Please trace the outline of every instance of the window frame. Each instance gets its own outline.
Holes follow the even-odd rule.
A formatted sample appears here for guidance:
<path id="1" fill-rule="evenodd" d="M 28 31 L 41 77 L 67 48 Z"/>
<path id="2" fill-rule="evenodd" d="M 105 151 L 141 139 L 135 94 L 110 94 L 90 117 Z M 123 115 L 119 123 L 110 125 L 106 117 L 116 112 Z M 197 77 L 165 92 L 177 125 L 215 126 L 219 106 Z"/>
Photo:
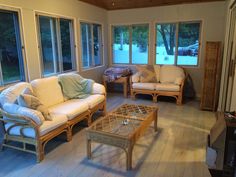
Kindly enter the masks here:
<path id="1" fill-rule="evenodd" d="M 154 44 L 154 62 L 153 60 L 154 65 L 165 65 L 163 64 L 158 64 L 156 63 L 157 59 L 156 55 L 157 37 L 157 25 L 164 24 L 175 24 L 176 26 L 175 38 L 176 37 L 175 45 L 177 49 L 176 51 L 175 49 L 175 59 L 174 64 L 172 64 L 170 65 L 177 66 L 178 66 L 186 68 L 199 68 L 200 66 L 200 58 L 202 47 L 202 42 L 203 20 L 191 20 L 189 21 L 173 21 L 155 22 L 154 25 L 154 35 L 155 39 Z M 182 23 L 188 23 L 186 24 L 194 23 L 198 23 L 200 24 L 199 31 L 199 37 L 198 39 L 199 43 L 198 54 L 197 61 L 197 65 L 177 65 L 178 54 L 178 50 L 179 32 L 179 24 L 181 24 Z"/>
<path id="2" fill-rule="evenodd" d="M 151 31 L 150 33 L 151 27 L 150 29 L 151 25 L 150 22 L 142 22 L 140 23 L 131 23 L 123 24 L 125 23 L 119 24 L 111 24 L 110 27 L 110 34 L 111 38 L 110 43 L 110 56 L 112 65 L 148 65 L 150 61 L 150 37 Z M 132 28 L 134 26 L 141 26 L 144 25 L 148 25 L 148 39 L 147 37 L 148 43 L 148 52 L 147 63 L 145 64 L 138 64 L 132 63 L 132 45 L 131 46 L 130 44 L 132 44 Z M 129 29 L 129 59 L 129 63 L 114 63 L 113 57 L 113 43 L 114 39 L 113 32 L 113 28 L 116 26 L 127 26 Z"/>
<path id="3" fill-rule="evenodd" d="M 20 46 L 19 50 L 21 50 L 21 53 L 22 61 L 19 61 L 20 68 L 21 66 L 24 67 L 19 69 L 24 71 L 21 72 L 23 72 L 22 76 L 19 76 L 23 78 L 22 80 L 16 80 L 11 82 L 5 83 L 4 84 L 3 79 L 2 68 L 0 68 L 0 88 L 20 82 L 25 81 L 29 81 L 28 71 L 27 62 L 26 57 L 27 59 L 25 48 L 26 48 L 24 32 L 23 24 L 22 9 L 22 8 L 15 7 L 9 6 L 0 5 L 0 12 L 1 10 L 3 11 L 17 13 L 18 27 L 19 28 L 18 30 L 19 34 L 18 34 L 20 38 Z M 19 54 L 19 51 L 18 52 Z"/>
<path id="4" fill-rule="evenodd" d="M 78 62 L 76 56 L 78 56 L 77 50 L 77 46 L 76 41 L 77 41 L 76 30 L 76 19 L 72 17 L 61 15 L 44 12 L 39 11 L 35 11 L 34 16 L 35 14 L 35 18 L 37 35 L 38 51 L 40 63 L 40 68 L 41 76 L 42 78 L 47 77 L 53 76 L 65 73 L 74 72 L 78 71 L 77 70 Z M 58 54 L 59 72 L 47 74 L 44 74 L 44 66 L 42 52 L 41 36 L 40 31 L 40 27 L 39 16 L 47 17 L 50 18 L 54 18 L 56 21 L 56 27 L 57 45 L 56 47 Z M 71 70 L 63 71 L 63 67 L 62 48 L 61 40 L 60 27 L 60 19 L 65 20 L 71 20 L 70 35 L 70 40 L 72 64 L 72 68 Z"/>
<path id="5" fill-rule="evenodd" d="M 104 49 L 105 51 L 104 42 L 104 24 L 100 22 L 96 21 L 94 21 L 83 19 L 79 19 L 78 27 L 79 41 L 79 49 L 80 53 L 79 66 L 80 71 L 87 71 L 99 68 L 105 66 L 104 57 Z M 81 27 L 81 23 L 83 23 L 91 25 L 100 25 L 101 27 L 101 58 L 101 65 L 95 66 L 83 67 L 83 63 L 82 56 L 83 58 L 82 51 L 83 51 L 81 43 L 82 43 L 82 39 L 81 35 L 82 35 Z M 94 39 L 93 33 L 93 29 L 92 28 L 91 33 L 92 43 L 94 43 L 93 39 Z M 95 63 L 94 60 L 94 51 L 92 47 L 92 53 L 93 61 L 91 62 Z"/>

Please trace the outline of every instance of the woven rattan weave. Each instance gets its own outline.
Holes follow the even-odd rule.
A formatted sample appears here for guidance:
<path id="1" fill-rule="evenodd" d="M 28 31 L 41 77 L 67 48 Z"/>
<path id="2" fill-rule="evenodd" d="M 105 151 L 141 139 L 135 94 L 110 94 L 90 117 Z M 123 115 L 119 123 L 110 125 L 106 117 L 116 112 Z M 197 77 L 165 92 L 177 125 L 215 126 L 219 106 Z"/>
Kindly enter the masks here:
<path id="1" fill-rule="evenodd" d="M 127 157 L 127 170 L 130 170 L 132 167 L 132 151 L 135 143 L 138 139 L 146 130 L 153 121 L 154 123 L 154 128 L 157 132 L 157 117 L 158 109 L 157 107 L 141 105 L 129 104 L 123 104 L 105 117 L 101 118 L 92 124 L 87 130 L 87 152 L 88 158 L 92 158 L 91 147 L 91 141 L 93 141 L 114 146 L 119 147 L 125 150 Z"/>

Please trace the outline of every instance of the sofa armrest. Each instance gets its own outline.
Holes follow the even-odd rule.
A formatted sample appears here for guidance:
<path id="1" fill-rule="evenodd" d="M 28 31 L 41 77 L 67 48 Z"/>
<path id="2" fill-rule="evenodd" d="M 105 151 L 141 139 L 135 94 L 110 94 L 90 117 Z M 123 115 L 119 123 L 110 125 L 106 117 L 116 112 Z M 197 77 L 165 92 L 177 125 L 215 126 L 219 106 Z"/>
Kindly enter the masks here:
<path id="1" fill-rule="evenodd" d="M 140 78 L 141 74 L 138 72 L 134 74 L 131 76 L 131 82 L 134 83 L 140 82 Z"/>
<path id="2" fill-rule="evenodd" d="M 92 94 L 97 94 L 106 95 L 106 90 L 104 86 L 104 85 L 98 83 L 94 83 L 93 85 Z"/>
<path id="3" fill-rule="evenodd" d="M 183 77 L 179 85 L 180 85 L 180 91 L 183 95 L 183 91 L 186 80 L 188 75 L 186 74 L 185 73 L 185 77 Z"/>
<path id="4" fill-rule="evenodd" d="M 3 122 L 3 124 L 9 123 L 13 123 L 12 124 L 6 131 L 5 129 L 5 133 L 9 134 L 10 130 L 16 126 L 21 126 L 23 128 L 29 128 L 29 127 L 34 129 L 36 137 L 39 137 L 39 125 L 34 121 L 32 119 L 25 116 L 21 116 L 16 114 L 9 113 L 5 111 L 0 108 L 0 114 L 1 114 L 0 118 L 0 122 Z M 24 135 L 21 130 L 22 137 Z"/>

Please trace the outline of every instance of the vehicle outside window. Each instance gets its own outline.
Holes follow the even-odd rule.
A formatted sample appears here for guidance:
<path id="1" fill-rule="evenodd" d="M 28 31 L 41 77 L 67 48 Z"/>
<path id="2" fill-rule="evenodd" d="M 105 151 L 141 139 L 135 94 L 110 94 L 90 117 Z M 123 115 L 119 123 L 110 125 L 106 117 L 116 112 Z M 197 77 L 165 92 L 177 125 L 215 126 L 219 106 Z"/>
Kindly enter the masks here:
<path id="1" fill-rule="evenodd" d="M 156 64 L 175 65 L 194 66 L 198 66 L 199 46 L 200 30 L 201 22 L 181 22 L 179 23 L 169 23 L 157 24 L 156 27 Z M 178 49 L 177 51 L 175 50 Z"/>

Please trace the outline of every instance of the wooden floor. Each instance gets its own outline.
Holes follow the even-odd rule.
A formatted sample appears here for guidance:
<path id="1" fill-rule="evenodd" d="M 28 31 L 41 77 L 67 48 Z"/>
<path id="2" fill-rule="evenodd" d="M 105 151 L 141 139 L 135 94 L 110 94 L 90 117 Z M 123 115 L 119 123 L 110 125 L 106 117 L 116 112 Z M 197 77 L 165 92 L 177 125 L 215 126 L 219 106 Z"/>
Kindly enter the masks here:
<path id="1" fill-rule="evenodd" d="M 60 136 L 49 143 L 46 147 L 46 154 L 45 158 L 41 163 L 37 164 L 36 159 L 34 155 L 6 148 L 0 154 L 0 177 L 5 176 L 25 177 L 30 176 L 53 177 L 86 177 L 115 176 L 162 177 L 211 177 L 205 164 L 205 155 L 206 137 L 215 120 L 213 113 L 199 110 L 199 103 L 194 101 L 187 102 L 182 106 L 178 106 L 173 102 L 161 101 L 157 103 L 152 103 L 151 99 L 145 98 L 139 98 L 134 101 L 130 99 L 123 99 L 122 94 L 110 94 L 108 97 L 108 112 L 123 103 L 133 103 L 155 105 L 159 105 L 158 133 L 154 132 L 152 125 L 141 139 L 137 143 L 134 148 L 133 159 L 133 171 L 126 171 L 126 158 L 123 150 L 109 146 L 97 144 L 93 143 L 93 160 L 86 159 L 86 143 L 85 130 L 83 126 L 77 126 L 74 133 L 72 141 L 68 143 L 64 135 Z"/>

